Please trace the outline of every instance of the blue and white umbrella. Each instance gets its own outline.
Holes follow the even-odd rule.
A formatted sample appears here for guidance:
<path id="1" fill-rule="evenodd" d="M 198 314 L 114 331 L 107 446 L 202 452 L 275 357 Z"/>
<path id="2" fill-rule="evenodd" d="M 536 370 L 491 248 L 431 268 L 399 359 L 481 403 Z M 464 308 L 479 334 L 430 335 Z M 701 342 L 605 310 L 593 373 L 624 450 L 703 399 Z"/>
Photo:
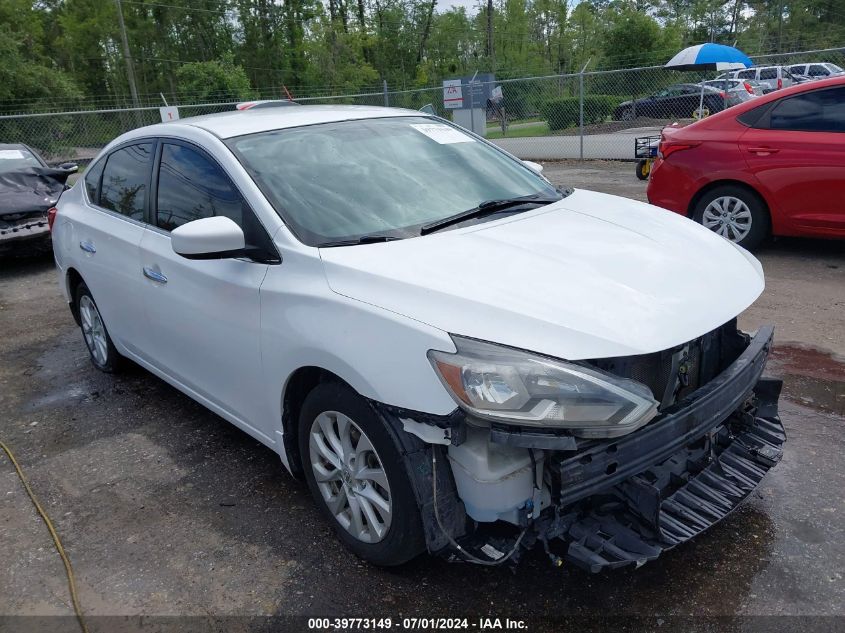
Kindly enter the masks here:
<path id="1" fill-rule="evenodd" d="M 665 64 L 666 68 L 683 71 L 696 70 L 714 70 L 721 71 L 741 69 L 753 66 L 752 60 L 741 51 L 733 47 L 712 43 L 706 43 L 686 48 L 681 51 Z"/>
<path id="2" fill-rule="evenodd" d="M 741 51 L 733 47 L 712 43 L 705 43 L 684 49 L 675 55 L 670 61 L 665 64 L 666 68 L 682 71 L 699 70 L 710 70 L 723 71 L 747 68 L 754 65 L 751 59 Z M 702 81 L 699 111 L 699 116 L 703 113 L 704 85 Z"/>

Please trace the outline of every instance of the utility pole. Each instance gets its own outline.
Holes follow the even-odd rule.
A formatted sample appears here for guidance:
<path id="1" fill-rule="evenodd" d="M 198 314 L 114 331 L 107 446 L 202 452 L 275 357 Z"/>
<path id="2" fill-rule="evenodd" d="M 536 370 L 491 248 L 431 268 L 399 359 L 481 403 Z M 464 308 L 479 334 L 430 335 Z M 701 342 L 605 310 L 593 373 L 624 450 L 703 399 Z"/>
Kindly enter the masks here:
<path id="1" fill-rule="evenodd" d="M 127 67 L 127 74 L 133 105 L 136 109 L 140 107 L 135 78 L 134 69 L 129 47 L 123 15 L 122 11 L 121 0 L 115 0 L 120 31 L 121 31 L 122 46 Z"/>
<path id="2" fill-rule="evenodd" d="M 495 72 L 494 50 L 493 33 L 493 0 L 487 0 L 487 55 L 490 61 L 491 66 L 490 71 Z"/>

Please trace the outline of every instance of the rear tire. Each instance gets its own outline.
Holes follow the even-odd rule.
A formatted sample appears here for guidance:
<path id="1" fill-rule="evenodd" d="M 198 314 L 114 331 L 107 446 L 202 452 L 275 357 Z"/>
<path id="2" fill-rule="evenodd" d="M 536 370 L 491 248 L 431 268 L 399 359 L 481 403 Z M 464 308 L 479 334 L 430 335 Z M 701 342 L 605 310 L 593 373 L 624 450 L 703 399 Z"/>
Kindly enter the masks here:
<path id="1" fill-rule="evenodd" d="M 716 233 L 749 250 L 756 248 L 770 233 L 770 217 L 765 204 L 758 194 L 749 189 L 734 185 L 722 185 L 707 191 L 697 202 L 693 215 L 693 219 Z"/>
<path id="2" fill-rule="evenodd" d="M 306 481 L 316 503 L 345 546 L 360 558 L 379 566 L 394 566 L 404 564 L 424 551 L 425 544 L 420 513 L 401 455 L 391 434 L 366 400 L 349 387 L 339 382 L 326 382 L 315 387 L 304 399 L 299 421 L 299 449 Z"/>
<path id="3" fill-rule="evenodd" d="M 86 284 L 82 282 L 76 287 L 75 294 L 76 310 L 79 317 L 84 340 L 92 362 L 96 368 L 106 373 L 115 373 L 123 367 L 125 360 L 116 349 L 112 341 L 92 295 Z"/>
<path id="4" fill-rule="evenodd" d="M 637 162 L 636 169 L 636 175 L 638 179 L 644 181 L 648 179 L 650 171 L 650 166 L 647 160 L 641 160 Z"/>

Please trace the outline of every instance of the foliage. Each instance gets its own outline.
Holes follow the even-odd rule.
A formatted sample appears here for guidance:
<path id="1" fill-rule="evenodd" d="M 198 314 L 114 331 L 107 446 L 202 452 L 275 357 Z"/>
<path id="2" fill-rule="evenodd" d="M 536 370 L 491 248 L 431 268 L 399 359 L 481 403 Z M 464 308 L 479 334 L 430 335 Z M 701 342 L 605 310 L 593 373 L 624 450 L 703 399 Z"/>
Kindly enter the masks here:
<path id="1" fill-rule="evenodd" d="M 580 120 L 580 103 L 578 98 L 572 97 L 565 97 L 546 101 L 540 109 L 548 124 L 549 129 L 553 131 L 565 129 L 578 125 Z M 617 97 L 606 95 L 586 95 L 583 100 L 584 124 L 591 124 L 605 122 L 622 100 Z"/>
<path id="2" fill-rule="evenodd" d="M 221 61 L 194 62 L 183 65 L 176 72 L 180 96 L 187 102 L 233 101 L 253 98 L 253 93 L 248 76 L 242 67 L 235 64 L 231 54 L 227 54 Z"/>
<path id="3" fill-rule="evenodd" d="M 125 0 L 121 3 L 131 59 L 124 57 L 115 0 L 1 0 L 0 5 L 0 100 L 7 111 L 21 104 L 27 109 L 70 108 L 84 95 L 86 107 L 131 105 L 127 66 L 133 64 L 141 105 L 161 105 L 160 94 L 182 103 L 221 94 L 281 97 L 286 89 L 298 96 L 376 91 L 385 80 L 392 90 L 437 86 L 442 79 L 493 71 L 498 79 L 571 73 L 581 71 L 663 64 L 681 47 L 708 41 L 735 44 L 750 54 L 842 46 L 845 41 L 845 0 L 583 0 L 576 5 L 564 0 L 493 0 L 493 42 L 487 42 L 487 2 L 480 1 L 472 10 L 457 6 L 444 10 L 433 0 Z M 542 102 L 556 96 L 574 96 L 575 84 L 561 86 L 561 95 L 514 93 L 508 109 L 523 114 L 538 111 Z M 638 95 L 658 82 L 677 80 L 664 72 L 661 76 L 641 74 L 642 84 L 592 86 L 605 94 Z"/>

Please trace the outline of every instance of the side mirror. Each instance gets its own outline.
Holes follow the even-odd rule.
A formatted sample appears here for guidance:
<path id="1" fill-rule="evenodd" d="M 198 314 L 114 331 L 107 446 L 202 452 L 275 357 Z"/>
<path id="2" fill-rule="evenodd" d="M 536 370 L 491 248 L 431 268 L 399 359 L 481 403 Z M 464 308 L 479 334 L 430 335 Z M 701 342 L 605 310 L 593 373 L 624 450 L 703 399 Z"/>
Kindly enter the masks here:
<path id="1" fill-rule="evenodd" d="M 536 162 L 525 160 L 521 161 L 530 169 L 538 174 L 542 174 L 543 170 L 544 169 L 542 165 Z"/>
<path id="2" fill-rule="evenodd" d="M 219 259 L 239 256 L 245 245 L 244 231 L 229 217 L 217 216 L 192 221 L 178 227 L 171 232 L 171 246 L 174 252 L 189 259 Z"/>
<path id="3" fill-rule="evenodd" d="M 59 165 L 58 166 L 59 169 L 72 173 L 76 173 L 79 169 L 77 164 L 70 162 L 66 162 Z"/>

